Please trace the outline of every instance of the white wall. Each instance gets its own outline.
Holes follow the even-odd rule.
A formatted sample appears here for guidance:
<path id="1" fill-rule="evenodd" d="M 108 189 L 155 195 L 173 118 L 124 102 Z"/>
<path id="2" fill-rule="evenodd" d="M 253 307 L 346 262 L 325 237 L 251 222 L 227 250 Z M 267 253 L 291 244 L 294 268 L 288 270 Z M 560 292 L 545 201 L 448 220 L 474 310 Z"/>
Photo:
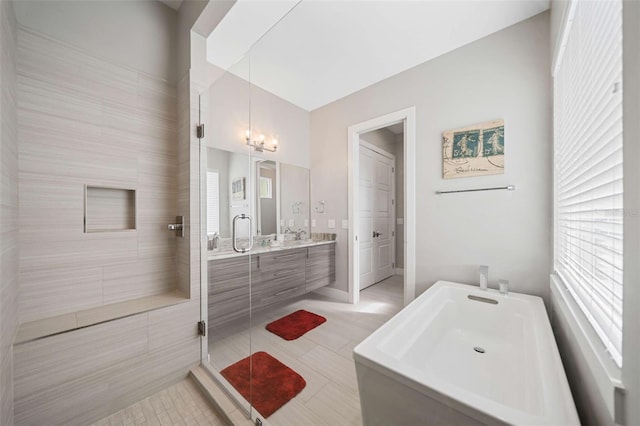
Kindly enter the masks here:
<path id="1" fill-rule="evenodd" d="M 320 233 L 327 230 L 327 219 L 347 219 L 347 126 L 415 105 L 417 117 L 416 137 L 417 241 L 416 287 L 418 294 L 439 279 L 478 283 L 478 264 L 489 265 L 491 286 L 495 286 L 498 278 L 509 278 L 513 290 L 547 297 L 549 291 L 551 203 L 551 107 L 549 65 L 549 13 L 543 13 L 534 17 L 369 87 L 311 113 L 312 205 L 321 199 L 326 200 L 326 214 L 319 215 L 312 211 Z M 445 130 L 497 118 L 505 119 L 506 147 L 506 172 L 501 175 L 443 181 L 442 176 L 441 134 Z M 336 288 L 347 291 L 347 230 L 338 229 Z M 514 184 L 518 189 L 513 192 L 501 191 L 435 196 L 434 190 L 505 185 Z"/>
<path id="2" fill-rule="evenodd" d="M 175 83 L 177 70 L 175 54 L 167 55 L 167 52 L 175 52 L 177 27 L 176 20 L 177 12 L 157 1 L 79 1 L 20 1 L 15 4 L 16 15 L 19 23 L 24 26 L 93 54 L 99 58 L 116 64 L 129 66 L 153 76 L 163 78 Z"/>
<path id="3" fill-rule="evenodd" d="M 3 0 L 0 4 L 0 166 L 0 316 L 0 425 L 12 425 L 14 421 L 14 390 L 13 381 L 14 359 L 13 343 L 18 324 L 18 212 L 18 142 L 16 75 L 17 27 L 12 2 Z"/>

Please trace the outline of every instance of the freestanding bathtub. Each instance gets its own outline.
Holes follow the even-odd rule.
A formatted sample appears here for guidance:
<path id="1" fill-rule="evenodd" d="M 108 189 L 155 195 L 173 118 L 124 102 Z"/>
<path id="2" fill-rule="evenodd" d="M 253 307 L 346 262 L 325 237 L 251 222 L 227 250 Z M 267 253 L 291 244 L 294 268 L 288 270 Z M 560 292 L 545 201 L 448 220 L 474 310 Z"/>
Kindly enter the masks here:
<path id="1" fill-rule="evenodd" d="M 542 299 L 537 297 L 514 293 L 505 296 L 494 290 L 482 291 L 477 287 L 440 280 L 367 338 L 354 349 L 354 356 L 364 425 L 465 425 L 488 424 L 541 425 L 578 425 L 579 421 Z"/>

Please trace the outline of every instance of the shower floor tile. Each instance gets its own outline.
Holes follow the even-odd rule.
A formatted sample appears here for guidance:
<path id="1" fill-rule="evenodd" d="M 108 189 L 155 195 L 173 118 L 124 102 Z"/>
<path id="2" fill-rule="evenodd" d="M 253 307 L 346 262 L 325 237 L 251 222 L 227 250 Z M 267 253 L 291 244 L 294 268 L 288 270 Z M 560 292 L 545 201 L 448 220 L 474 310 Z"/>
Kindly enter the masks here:
<path id="1" fill-rule="evenodd" d="M 147 398 L 96 422 L 91 426 L 116 426 L 143 425 L 147 426 L 156 425 L 220 426 L 226 424 L 214 410 L 199 389 L 190 377 Z"/>

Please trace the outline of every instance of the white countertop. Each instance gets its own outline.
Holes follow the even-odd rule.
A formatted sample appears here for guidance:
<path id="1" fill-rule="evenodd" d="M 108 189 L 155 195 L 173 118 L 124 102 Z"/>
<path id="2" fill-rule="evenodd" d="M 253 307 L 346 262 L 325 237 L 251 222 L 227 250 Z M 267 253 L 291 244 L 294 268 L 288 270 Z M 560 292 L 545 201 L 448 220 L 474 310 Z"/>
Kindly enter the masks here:
<path id="1" fill-rule="evenodd" d="M 255 243 L 253 249 L 244 253 L 238 253 L 232 250 L 215 251 L 217 250 L 208 251 L 207 257 L 208 261 L 249 255 L 250 254 L 258 254 L 286 250 L 311 247 L 336 243 L 336 240 L 326 241 L 300 240 L 302 241 L 288 241 L 281 245 L 272 245 L 263 247 L 256 244 Z"/>

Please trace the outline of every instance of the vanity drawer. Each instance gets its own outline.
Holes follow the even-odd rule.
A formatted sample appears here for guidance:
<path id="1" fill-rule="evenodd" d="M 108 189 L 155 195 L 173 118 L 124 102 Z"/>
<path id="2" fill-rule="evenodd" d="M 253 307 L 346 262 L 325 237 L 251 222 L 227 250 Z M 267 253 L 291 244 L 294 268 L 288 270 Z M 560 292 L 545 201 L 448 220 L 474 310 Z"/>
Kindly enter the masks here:
<path id="1" fill-rule="evenodd" d="M 278 270 L 290 270 L 300 268 L 304 271 L 307 253 L 307 249 L 304 248 L 300 249 L 296 249 L 282 250 L 270 253 L 259 254 L 258 256 L 259 268 L 263 274 L 266 273 L 267 280 L 270 278 L 269 273 Z"/>
<path id="2" fill-rule="evenodd" d="M 263 306 L 274 302 L 303 294 L 306 292 L 305 285 L 305 270 L 303 266 L 302 268 L 288 269 L 284 268 L 272 271 L 263 276 L 259 291 L 260 295 L 260 302 Z"/>
<path id="3" fill-rule="evenodd" d="M 208 261 L 208 294 L 212 295 L 243 288 L 249 289 L 249 279 L 255 285 L 260 279 L 260 273 L 258 267 L 258 261 L 256 257 L 247 255 L 226 259 Z"/>
<path id="4" fill-rule="evenodd" d="M 335 244 L 327 244 L 322 246 L 308 247 L 308 258 L 306 262 L 306 291 L 311 291 L 329 284 L 335 281 Z"/>
<path id="5" fill-rule="evenodd" d="M 299 295 L 304 294 L 305 290 L 305 268 L 307 252 L 305 248 L 297 249 L 282 250 L 264 255 L 260 255 L 259 263 L 259 267 L 262 279 L 259 292 L 262 305 L 265 305 Z"/>
<path id="6" fill-rule="evenodd" d="M 213 327 L 232 320 L 248 315 L 250 307 L 253 303 L 259 302 L 259 292 L 260 274 L 257 259 L 249 256 L 241 256 L 233 258 L 208 261 L 208 326 Z"/>

